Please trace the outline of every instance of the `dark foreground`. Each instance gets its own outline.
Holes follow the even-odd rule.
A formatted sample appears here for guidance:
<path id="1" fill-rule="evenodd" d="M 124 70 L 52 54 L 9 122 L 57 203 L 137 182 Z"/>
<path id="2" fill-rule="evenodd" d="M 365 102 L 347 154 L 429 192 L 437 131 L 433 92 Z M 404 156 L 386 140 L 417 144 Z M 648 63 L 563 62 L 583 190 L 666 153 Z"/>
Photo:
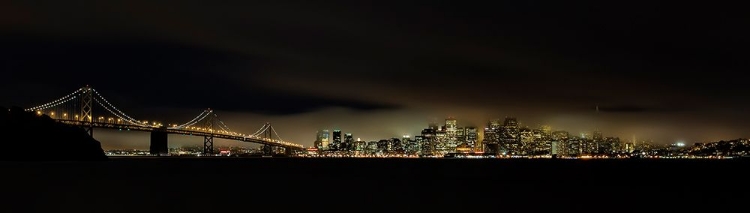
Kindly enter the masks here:
<path id="1" fill-rule="evenodd" d="M 744 210 L 750 196 L 749 163 L 745 160 L 472 160 L 446 159 L 303 159 L 281 158 L 274 159 L 194 158 L 178 159 L 114 158 L 105 162 L 0 162 L 3 173 L 3 204 L 7 207 L 21 208 L 27 211 L 42 210 L 64 212 L 224 212 L 285 212 L 294 211 L 317 212 L 382 212 L 387 209 L 393 212 L 469 212 L 474 209 L 488 210 L 494 212 L 582 211 L 587 212 L 638 212 L 644 209 L 652 212 L 658 209 L 673 211 L 680 209 L 697 210 L 710 207 L 712 212 L 737 206 Z"/>

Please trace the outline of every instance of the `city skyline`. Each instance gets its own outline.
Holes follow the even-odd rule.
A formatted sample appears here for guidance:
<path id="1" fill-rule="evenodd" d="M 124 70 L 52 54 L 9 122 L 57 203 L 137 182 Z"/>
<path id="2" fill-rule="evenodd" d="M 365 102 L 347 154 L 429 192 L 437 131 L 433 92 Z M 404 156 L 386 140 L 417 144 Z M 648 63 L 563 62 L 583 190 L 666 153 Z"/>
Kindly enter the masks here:
<path id="1" fill-rule="evenodd" d="M 422 130 L 429 127 L 430 122 L 425 122 L 422 126 L 415 129 L 401 131 L 404 133 L 396 134 L 372 134 L 371 131 L 358 132 L 346 127 L 332 127 L 328 128 L 324 127 L 319 128 L 313 132 L 297 137 L 282 137 L 285 138 L 304 138 L 304 140 L 289 140 L 309 147 L 313 147 L 315 139 L 315 135 L 322 130 L 328 130 L 332 132 L 339 129 L 342 133 L 352 133 L 355 140 L 368 141 L 376 141 L 384 139 L 399 138 L 406 136 L 414 137 L 419 135 Z M 133 132 L 123 133 L 118 130 L 99 130 L 104 136 L 96 133 L 95 138 L 99 138 L 103 142 L 102 147 L 109 149 L 141 149 L 149 147 L 149 134 L 142 132 Z M 665 145 L 677 143 L 683 143 L 687 144 L 712 142 L 737 138 L 744 138 L 740 136 L 698 141 L 693 141 L 678 139 L 667 141 L 660 141 L 652 138 L 642 137 L 636 134 L 624 135 L 617 135 L 598 129 L 605 136 L 619 138 L 624 142 L 641 141 L 646 141 L 658 145 Z M 198 145 L 202 142 L 202 138 L 180 135 L 170 135 L 169 147 L 176 147 Z M 537 125 L 527 125 L 519 119 L 519 127 L 523 127 L 531 129 L 537 129 L 543 126 L 549 127 L 554 131 L 564 131 L 569 132 L 571 136 L 583 137 L 582 134 L 586 134 L 586 137 L 590 137 L 597 129 L 596 128 L 580 131 L 571 131 L 564 128 L 541 124 Z M 259 145 L 226 140 L 217 139 L 216 144 L 223 146 L 245 146 L 250 147 Z M 465 125 L 459 118 L 451 117 L 457 119 L 459 127 L 476 127 L 479 131 L 479 141 L 484 139 L 483 131 L 487 124 L 490 120 L 481 125 Z M 444 126 L 444 123 L 438 122 L 438 127 Z M 502 122 L 503 119 L 497 119 Z"/>
<path id="2" fill-rule="evenodd" d="M 747 7 L 724 2 L 658 1 L 505 1 L 329 0 L 325 1 L 87 0 L 60 1 L 0 0 L 0 124 L 3 146 L 0 163 L 3 173 L 3 208 L 44 212 L 249 212 L 346 210 L 356 212 L 581 212 L 640 211 L 669 212 L 734 212 L 746 202 L 747 177 L 741 174 L 750 160 L 750 101 L 745 74 L 750 68 L 748 57 Z"/>
<path id="3" fill-rule="evenodd" d="M 185 1 L 175 2 L 108 2 L 89 7 L 63 3 L 11 1 L 0 3 L 0 63 L 8 83 L 0 85 L 0 106 L 36 106 L 87 84 L 96 88 L 134 117 L 174 122 L 190 120 L 189 116 L 206 108 L 216 108 L 236 129 L 249 131 L 257 129 L 258 123 L 272 122 L 288 140 L 310 145 L 309 134 L 321 128 L 338 126 L 360 134 L 365 138 L 377 138 L 417 131 L 433 118 L 457 117 L 468 125 L 482 126 L 489 119 L 513 116 L 530 125 L 545 124 L 572 132 L 590 131 L 596 129 L 627 139 L 632 135 L 666 143 L 676 141 L 696 142 L 748 137 L 750 111 L 744 110 L 750 102 L 744 96 L 744 79 L 739 76 L 748 66 L 737 47 L 747 42 L 735 26 L 743 25 L 723 9 L 707 5 L 683 5 L 681 9 L 664 2 L 620 5 L 603 2 L 584 6 L 566 2 L 553 2 L 541 5 L 509 2 L 494 2 L 477 5 L 441 2 L 430 5 L 414 2 L 399 2 L 397 6 L 387 2 L 343 2 L 333 5 L 299 2 L 291 5 L 284 2 L 216 4 Z M 142 139 L 127 134 L 100 135 L 116 141 L 107 143 L 142 143 Z M 724 14 L 699 16 L 687 11 L 702 11 L 706 14 Z"/>

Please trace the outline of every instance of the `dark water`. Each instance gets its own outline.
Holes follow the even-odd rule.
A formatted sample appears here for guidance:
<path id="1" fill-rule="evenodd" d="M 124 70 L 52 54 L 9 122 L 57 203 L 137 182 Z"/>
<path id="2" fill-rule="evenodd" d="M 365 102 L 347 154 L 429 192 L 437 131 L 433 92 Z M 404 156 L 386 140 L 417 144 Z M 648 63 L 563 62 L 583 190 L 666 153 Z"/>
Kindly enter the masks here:
<path id="1" fill-rule="evenodd" d="M 1 162 L 5 184 L 2 192 L 9 196 L 3 203 L 34 209 L 77 210 L 112 212 L 148 212 L 140 209 L 188 212 L 253 211 L 274 208 L 278 211 L 315 211 L 344 210 L 353 212 L 390 210 L 394 212 L 435 210 L 442 212 L 457 208 L 466 211 L 477 209 L 497 211 L 508 210 L 531 212 L 552 210 L 557 211 L 586 211 L 607 212 L 643 208 L 672 209 L 686 208 L 695 210 L 699 207 L 723 208 L 749 201 L 748 191 L 750 184 L 748 161 L 738 160 L 487 160 L 465 159 L 303 159 L 281 158 L 270 159 L 196 158 L 178 159 L 114 158 L 106 162 Z"/>

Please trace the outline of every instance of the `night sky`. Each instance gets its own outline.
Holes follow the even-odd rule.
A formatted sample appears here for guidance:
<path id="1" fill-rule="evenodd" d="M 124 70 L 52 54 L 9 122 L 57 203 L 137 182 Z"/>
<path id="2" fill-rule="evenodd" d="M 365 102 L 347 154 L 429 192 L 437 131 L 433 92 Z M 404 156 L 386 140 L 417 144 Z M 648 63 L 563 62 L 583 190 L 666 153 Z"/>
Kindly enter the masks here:
<path id="1" fill-rule="evenodd" d="M 574 3 L 563 1 L 494 1 L 490 3 L 459 1 L 394 1 L 362 1 L 218 3 L 199 1 L 82 1 L 0 1 L 0 68 L 4 82 L 0 86 L 0 106 L 32 107 L 51 101 L 89 84 L 129 115 L 138 119 L 182 123 L 209 107 L 215 109 L 230 127 L 249 134 L 271 121 L 283 139 L 311 146 L 317 129 L 340 129 L 366 141 L 417 133 L 432 120 L 455 116 L 461 126 L 472 125 L 483 127 L 489 119 L 516 116 L 523 125 L 533 127 L 544 124 L 576 134 L 598 128 L 607 136 L 650 138 L 662 143 L 691 142 L 749 137 L 748 90 L 743 75 L 748 69 L 746 19 L 738 6 L 648 1 L 644 3 Z M 94 135 L 108 148 L 123 147 L 148 148 L 148 134 L 123 134 L 100 131 Z M 171 138 L 171 145 L 199 145 L 203 138 Z"/>

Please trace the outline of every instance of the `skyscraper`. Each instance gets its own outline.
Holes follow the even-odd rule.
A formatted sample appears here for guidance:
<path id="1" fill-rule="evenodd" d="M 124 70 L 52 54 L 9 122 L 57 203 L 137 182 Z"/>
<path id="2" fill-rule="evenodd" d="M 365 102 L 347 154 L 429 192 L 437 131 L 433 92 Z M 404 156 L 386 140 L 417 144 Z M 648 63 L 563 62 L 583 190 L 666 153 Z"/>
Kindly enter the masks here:
<path id="1" fill-rule="evenodd" d="M 354 142 L 354 140 L 352 134 L 353 133 L 346 133 L 344 138 L 344 142 L 346 143 L 350 143 Z"/>
<path id="2" fill-rule="evenodd" d="M 435 140 L 436 130 L 431 128 L 427 128 L 429 129 L 424 129 L 421 133 L 421 137 L 422 141 L 421 146 L 422 144 L 421 153 L 423 155 L 432 155 L 435 150 Z"/>
<path id="3" fill-rule="evenodd" d="M 483 140 L 482 144 L 484 152 L 488 153 L 497 154 L 499 153 L 499 146 L 500 136 L 501 124 L 498 118 L 493 120 L 489 121 L 483 132 Z"/>
<path id="4" fill-rule="evenodd" d="M 457 120 L 454 118 L 450 117 L 445 120 L 445 126 L 446 136 L 449 137 L 454 137 L 456 136 L 457 126 Z"/>
<path id="5" fill-rule="evenodd" d="M 352 133 L 345 133 L 344 140 L 340 148 L 340 150 L 350 150 L 354 143 L 354 139 L 353 138 Z"/>
<path id="6" fill-rule="evenodd" d="M 522 146 L 520 142 L 520 131 L 518 122 L 516 118 L 512 117 L 506 117 L 500 132 L 500 149 L 505 152 L 510 153 L 520 153 Z"/>
<path id="7" fill-rule="evenodd" d="M 476 127 L 466 127 L 465 130 L 465 136 L 467 144 L 471 146 L 472 147 L 477 147 L 478 133 L 478 131 Z"/>
<path id="8" fill-rule="evenodd" d="M 330 135 L 329 130 L 318 130 L 316 136 L 315 147 L 319 149 L 327 149 L 329 145 L 329 137 Z"/>
<path id="9" fill-rule="evenodd" d="M 338 148 L 341 144 L 342 143 L 342 139 L 341 130 L 337 130 L 339 129 L 333 131 L 333 139 L 332 143 L 329 149 L 338 150 Z"/>

